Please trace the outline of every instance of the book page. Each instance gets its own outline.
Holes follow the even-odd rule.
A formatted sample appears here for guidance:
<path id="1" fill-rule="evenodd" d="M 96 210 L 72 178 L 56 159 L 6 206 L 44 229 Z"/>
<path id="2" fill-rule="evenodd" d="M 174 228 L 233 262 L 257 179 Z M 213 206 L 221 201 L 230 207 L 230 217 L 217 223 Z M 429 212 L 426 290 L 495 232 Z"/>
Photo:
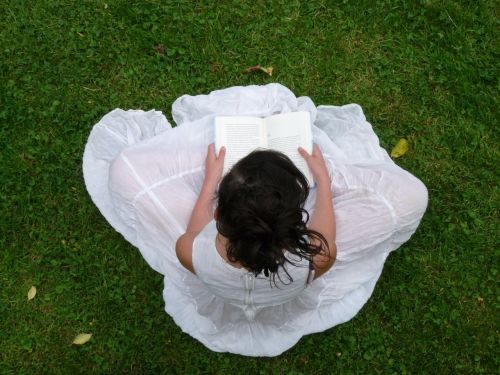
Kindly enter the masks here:
<path id="1" fill-rule="evenodd" d="M 306 177 L 310 185 L 313 186 L 313 179 L 307 164 L 298 151 L 299 146 L 305 149 L 308 153 L 312 153 L 312 132 L 309 112 L 292 112 L 271 116 L 265 120 L 268 140 L 268 147 L 281 152 L 287 155 L 297 167 Z"/>
<path id="2" fill-rule="evenodd" d="M 227 173 L 235 163 L 257 148 L 265 147 L 264 127 L 261 118 L 251 117 L 218 116 L 215 119 L 215 144 L 216 154 L 218 155 L 221 147 L 226 146 L 226 153 L 223 174 Z"/>

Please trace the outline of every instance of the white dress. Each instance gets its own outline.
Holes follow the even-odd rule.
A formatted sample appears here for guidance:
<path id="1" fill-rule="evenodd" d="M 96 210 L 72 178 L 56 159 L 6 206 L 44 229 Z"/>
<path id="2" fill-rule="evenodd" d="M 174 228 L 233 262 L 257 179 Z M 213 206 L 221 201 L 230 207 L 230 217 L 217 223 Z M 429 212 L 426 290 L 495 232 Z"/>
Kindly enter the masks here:
<path id="1" fill-rule="evenodd" d="M 297 97 L 287 88 L 278 83 L 262 86 L 232 87 L 205 95 L 179 97 L 173 104 L 172 114 L 177 126 L 172 128 L 161 112 L 117 109 L 104 116 L 90 134 L 83 158 L 83 173 L 90 196 L 108 222 L 139 250 L 149 265 L 164 276 L 164 290 L 165 310 L 183 330 L 212 350 L 252 356 L 275 356 L 292 347 L 304 335 L 325 330 L 353 318 L 370 297 L 389 253 L 408 240 L 415 231 L 427 207 L 427 190 L 420 180 L 396 165 L 379 145 L 379 141 L 358 104 L 316 107 L 309 97 Z M 336 220 L 337 259 L 330 271 L 306 286 L 308 269 L 306 264 L 288 268 L 294 281 L 285 285 L 271 286 L 267 279 L 233 267 L 222 259 L 215 249 L 215 226 L 213 221 L 196 238 L 193 248 L 193 263 L 198 276 L 192 274 L 181 266 L 175 254 L 175 242 L 185 229 L 202 184 L 207 146 L 214 141 L 213 119 L 215 115 L 242 115 L 263 116 L 299 110 L 310 111 L 313 122 L 313 138 L 322 150 L 331 176 Z M 312 189 L 305 208 L 311 212 L 314 208 L 315 189 Z"/>

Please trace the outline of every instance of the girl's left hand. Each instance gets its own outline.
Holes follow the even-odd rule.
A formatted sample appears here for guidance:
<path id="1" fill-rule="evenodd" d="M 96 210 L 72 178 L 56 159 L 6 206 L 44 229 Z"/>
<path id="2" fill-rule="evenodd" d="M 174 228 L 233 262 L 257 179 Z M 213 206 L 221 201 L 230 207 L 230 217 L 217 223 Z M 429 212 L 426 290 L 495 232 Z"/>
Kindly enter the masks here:
<path id="1" fill-rule="evenodd" d="M 205 183 L 211 185 L 215 188 L 221 179 L 224 165 L 224 160 L 226 151 L 225 147 L 221 147 L 218 157 L 216 157 L 214 144 L 213 143 L 208 146 L 208 150 L 205 162 Z"/>

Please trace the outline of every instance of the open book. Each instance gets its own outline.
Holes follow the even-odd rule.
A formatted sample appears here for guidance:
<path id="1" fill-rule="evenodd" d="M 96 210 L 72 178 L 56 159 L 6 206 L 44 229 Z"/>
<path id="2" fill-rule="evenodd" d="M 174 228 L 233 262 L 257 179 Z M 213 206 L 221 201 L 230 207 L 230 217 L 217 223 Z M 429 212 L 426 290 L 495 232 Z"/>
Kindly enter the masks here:
<path id="1" fill-rule="evenodd" d="M 230 116 L 216 116 L 215 121 L 215 147 L 217 156 L 222 146 L 226 146 L 226 153 L 224 167 L 224 175 L 238 161 L 256 149 L 271 149 L 282 152 L 289 157 L 292 161 L 305 176 L 310 186 L 313 186 L 313 179 L 306 162 L 298 152 L 299 146 L 311 154 L 313 149 L 311 122 L 309 112 L 300 111 L 273 115 L 267 118 Z"/>

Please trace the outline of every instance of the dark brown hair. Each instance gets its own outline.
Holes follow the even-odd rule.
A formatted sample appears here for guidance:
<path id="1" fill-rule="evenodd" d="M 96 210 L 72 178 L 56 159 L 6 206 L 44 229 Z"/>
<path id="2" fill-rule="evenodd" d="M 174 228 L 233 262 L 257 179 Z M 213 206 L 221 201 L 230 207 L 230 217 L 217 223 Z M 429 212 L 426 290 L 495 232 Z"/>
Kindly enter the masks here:
<path id="1" fill-rule="evenodd" d="M 227 256 L 230 261 L 239 263 L 257 275 L 263 272 L 266 277 L 271 276 L 276 286 L 275 277 L 279 269 L 287 263 L 295 264 L 285 255 L 285 251 L 297 256 L 301 259 L 305 258 L 311 261 L 312 257 L 328 248 L 328 244 L 323 235 L 316 231 L 308 229 L 306 225 L 309 219 L 309 214 L 303 207 L 309 193 L 308 183 L 304 176 L 287 156 L 277 151 L 257 150 L 240 160 L 223 178 L 219 186 L 217 210 L 217 231 L 228 239 Z M 293 280 L 288 272 L 284 269 L 291 283 Z M 310 239 L 316 239 L 315 244 L 311 243 Z"/>

